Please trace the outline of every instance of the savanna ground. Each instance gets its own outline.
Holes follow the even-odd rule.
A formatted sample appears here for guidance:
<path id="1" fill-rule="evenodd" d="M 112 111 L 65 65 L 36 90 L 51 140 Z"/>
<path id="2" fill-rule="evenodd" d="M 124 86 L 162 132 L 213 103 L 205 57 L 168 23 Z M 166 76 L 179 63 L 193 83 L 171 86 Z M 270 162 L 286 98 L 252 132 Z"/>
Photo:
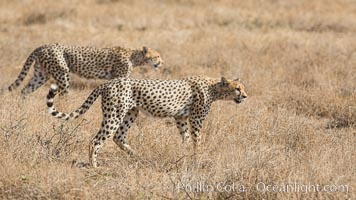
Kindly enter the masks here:
<path id="1" fill-rule="evenodd" d="M 292 1 L 272 0 L 232 1 L 152 0 L 143 1 L 119 0 L 49 1 L 43 0 L 0 0 L 0 7 L 0 161 L 0 198 L 7 199 L 159 199 L 163 198 L 182 199 L 228 199 L 356 199 L 355 167 L 356 97 L 356 2 L 351 0 L 296 0 Z M 5 90 L 17 77 L 25 60 L 32 50 L 41 45 L 56 42 L 77 45 L 102 47 L 116 45 L 139 48 L 145 45 L 159 50 L 166 64 L 157 72 L 147 66 L 136 70 L 132 76 L 138 78 L 176 78 L 192 75 L 239 77 L 244 81 L 249 96 L 246 102 L 237 106 L 234 102 L 216 102 L 204 124 L 202 152 L 194 158 L 192 154 L 192 144 L 183 144 L 172 119 L 157 119 L 141 115 L 129 132 L 128 141 L 140 156 L 139 161 L 129 157 L 110 140 L 99 154 L 100 169 L 88 169 L 75 167 L 77 163 L 88 161 L 88 142 L 101 125 L 100 100 L 82 117 L 72 122 L 64 123 L 49 116 L 46 111 L 45 98 L 49 88 L 49 83 L 24 100 L 20 99 L 19 90 L 9 93 Z M 62 99 L 57 98 L 55 102 L 61 110 L 69 111 L 78 107 L 95 87 L 104 81 L 74 78 L 70 94 Z M 271 185 L 296 184 L 303 185 L 319 185 L 327 190 L 318 192 L 302 190 L 285 192 L 261 192 L 254 186 Z M 235 191 L 216 187 L 219 183 L 224 186 L 235 186 Z M 213 191 L 203 186 L 216 186 Z"/>

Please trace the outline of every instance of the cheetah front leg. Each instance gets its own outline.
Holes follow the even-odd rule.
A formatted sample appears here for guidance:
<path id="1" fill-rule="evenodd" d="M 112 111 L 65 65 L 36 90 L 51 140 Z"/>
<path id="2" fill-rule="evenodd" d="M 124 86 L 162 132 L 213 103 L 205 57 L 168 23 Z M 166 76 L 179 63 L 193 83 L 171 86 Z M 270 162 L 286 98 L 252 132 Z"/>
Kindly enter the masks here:
<path id="1" fill-rule="evenodd" d="M 187 118 L 175 118 L 177 128 L 179 129 L 181 137 L 182 137 L 182 143 L 189 142 L 190 138 L 190 135 L 188 131 L 188 127 Z"/>
<path id="2" fill-rule="evenodd" d="M 189 120 L 191 127 L 191 135 L 193 140 L 194 148 L 194 154 L 198 152 L 200 150 L 201 136 L 200 131 L 202 127 L 202 122 L 203 124 L 204 117 L 195 118 L 197 117 L 193 118 L 190 118 Z"/>
<path id="3" fill-rule="evenodd" d="M 130 127 L 131 127 L 138 115 L 139 111 L 137 108 L 132 108 L 132 109 L 128 111 L 126 115 L 115 134 L 113 140 L 120 148 L 130 155 L 135 155 L 135 153 L 130 146 L 130 145 L 127 144 L 126 139 L 127 132 Z"/>
<path id="4" fill-rule="evenodd" d="M 189 121 L 191 129 L 191 135 L 193 140 L 194 148 L 194 154 L 195 154 L 200 150 L 201 136 L 200 131 L 202 127 L 203 122 L 208 114 L 210 110 L 211 103 L 207 103 L 201 100 L 197 102 L 196 102 L 193 107 L 192 112 L 189 118 Z"/>
<path id="5" fill-rule="evenodd" d="M 116 67 L 114 67 L 111 71 L 111 77 L 114 78 L 128 78 L 133 70 L 133 68 L 132 64 L 128 63 L 125 62 L 125 61 L 122 61 L 118 62 Z"/>

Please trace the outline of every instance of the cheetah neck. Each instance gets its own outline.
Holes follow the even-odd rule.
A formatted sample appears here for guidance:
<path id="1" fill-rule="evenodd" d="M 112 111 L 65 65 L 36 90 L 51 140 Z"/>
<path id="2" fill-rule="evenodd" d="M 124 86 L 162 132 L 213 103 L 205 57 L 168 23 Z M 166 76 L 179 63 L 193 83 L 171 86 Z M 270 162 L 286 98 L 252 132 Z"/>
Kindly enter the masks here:
<path id="1" fill-rule="evenodd" d="M 142 50 L 132 50 L 131 52 L 130 61 L 132 62 L 133 66 L 134 67 L 141 66 L 146 64 L 144 57 L 143 52 Z"/>
<path id="2" fill-rule="evenodd" d="M 212 101 L 222 100 L 225 99 L 226 95 L 226 92 L 222 92 L 221 89 L 221 83 L 219 79 L 211 79 L 210 81 L 209 79 L 209 84 L 208 89 L 209 93 L 212 98 Z"/>

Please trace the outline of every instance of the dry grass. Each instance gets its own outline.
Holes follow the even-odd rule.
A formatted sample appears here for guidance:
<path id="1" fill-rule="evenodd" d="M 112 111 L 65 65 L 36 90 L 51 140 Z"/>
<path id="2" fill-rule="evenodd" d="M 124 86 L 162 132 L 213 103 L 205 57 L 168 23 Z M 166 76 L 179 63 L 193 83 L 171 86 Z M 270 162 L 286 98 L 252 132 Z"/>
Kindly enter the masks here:
<path id="1" fill-rule="evenodd" d="M 344 0 L 254 1 L 152 0 L 142 1 L 120 0 L 51 1 L 35 0 L 16 1 L 2 0 L 0 4 L 0 82 L 2 91 L 0 97 L 0 198 L 7 199 L 124 199 L 198 198 L 231 199 L 356 199 L 355 165 L 356 101 L 356 5 L 354 1 Z M 203 152 L 193 159 L 191 143 L 184 146 L 171 119 L 155 119 L 141 115 L 134 126 L 130 129 L 128 141 L 141 157 L 138 161 L 128 157 L 110 140 L 99 154 L 99 161 L 102 167 L 98 169 L 82 169 L 75 167 L 75 163 L 87 161 L 87 143 L 100 126 L 101 116 L 98 102 L 80 119 L 66 124 L 52 118 L 46 113 L 44 98 L 50 85 L 42 88 L 25 100 L 19 99 L 19 91 L 9 93 L 4 90 L 16 78 L 27 56 L 36 46 L 55 42 L 78 45 L 139 47 L 146 45 L 157 49 L 161 52 L 166 64 L 159 72 L 146 68 L 136 70 L 133 76 L 143 78 L 176 78 L 189 75 L 203 74 L 214 77 L 226 76 L 231 78 L 238 76 L 245 82 L 249 98 L 243 105 L 236 105 L 231 102 L 217 102 L 203 127 Z M 260 192 L 254 189 L 243 192 L 214 191 L 209 193 L 178 190 L 178 184 L 185 181 L 215 185 L 220 182 L 233 183 L 251 187 L 260 182 L 268 184 L 286 184 L 291 183 L 329 185 L 348 185 L 349 192 Z M 88 81 L 76 78 L 70 95 L 56 102 L 62 110 L 70 111 L 80 105 L 94 87 L 103 81 Z"/>

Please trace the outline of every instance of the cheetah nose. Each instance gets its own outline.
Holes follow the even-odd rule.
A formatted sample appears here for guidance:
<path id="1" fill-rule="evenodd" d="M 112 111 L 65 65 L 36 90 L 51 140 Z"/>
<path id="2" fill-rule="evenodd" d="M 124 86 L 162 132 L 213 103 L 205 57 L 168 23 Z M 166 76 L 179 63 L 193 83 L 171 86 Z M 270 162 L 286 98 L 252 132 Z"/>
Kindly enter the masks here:
<path id="1" fill-rule="evenodd" d="M 242 98 L 245 99 L 247 98 L 247 95 L 242 95 Z"/>

